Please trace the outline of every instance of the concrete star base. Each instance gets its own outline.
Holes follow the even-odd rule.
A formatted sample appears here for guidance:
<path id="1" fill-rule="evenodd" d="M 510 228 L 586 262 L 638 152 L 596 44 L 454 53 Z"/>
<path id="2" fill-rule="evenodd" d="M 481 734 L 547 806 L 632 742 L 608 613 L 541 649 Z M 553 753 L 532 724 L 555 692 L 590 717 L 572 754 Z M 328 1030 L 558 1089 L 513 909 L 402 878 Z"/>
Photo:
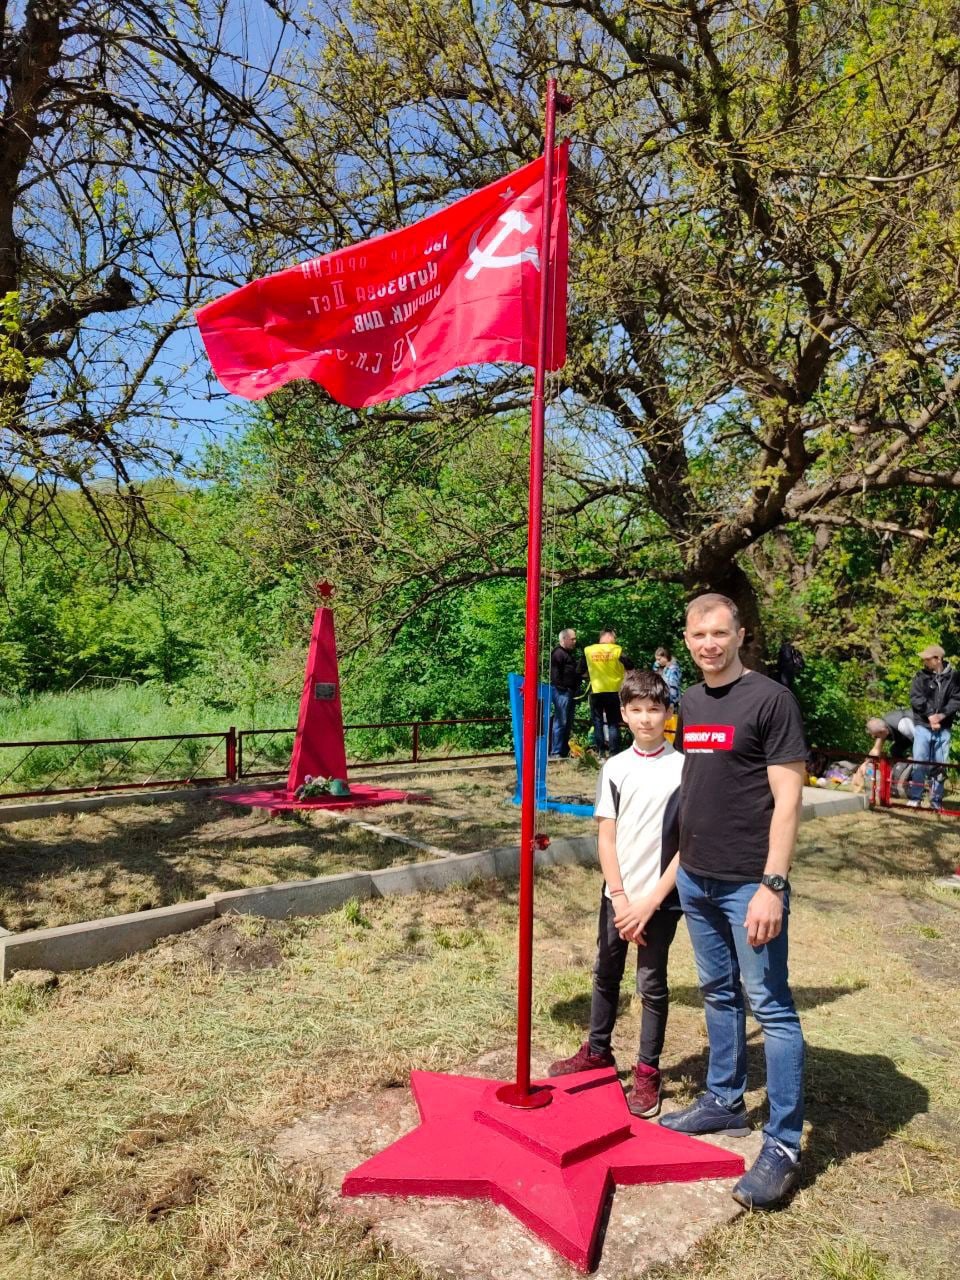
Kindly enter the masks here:
<path id="1" fill-rule="evenodd" d="M 737 1176 L 744 1170 L 744 1158 L 630 1116 L 615 1070 L 608 1069 L 537 1082 L 535 1087 L 551 1090 L 551 1105 L 533 1110 L 516 1109 L 497 1100 L 498 1081 L 413 1071 L 410 1085 L 422 1119 L 418 1127 L 347 1174 L 343 1182 L 343 1195 L 433 1196 L 488 1200 L 503 1206 L 563 1256 L 585 1271 L 596 1265 L 604 1213 L 615 1185 L 676 1182 Z"/>

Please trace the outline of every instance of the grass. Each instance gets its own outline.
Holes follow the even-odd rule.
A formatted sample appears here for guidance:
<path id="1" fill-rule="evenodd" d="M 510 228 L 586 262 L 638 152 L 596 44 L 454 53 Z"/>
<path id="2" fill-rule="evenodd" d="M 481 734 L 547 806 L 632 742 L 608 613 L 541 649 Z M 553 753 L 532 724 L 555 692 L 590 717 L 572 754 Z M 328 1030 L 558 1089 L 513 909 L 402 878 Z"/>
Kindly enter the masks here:
<path id="1" fill-rule="evenodd" d="M 231 723 L 244 728 L 271 727 L 296 724 L 298 694 L 286 697 L 276 696 L 248 706 L 226 710 L 180 699 L 174 686 L 122 682 L 109 687 L 78 689 L 68 693 L 39 694 L 23 699 L 0 697 L 0 741 L 120 737 L 136 734 L 166 734 L 225 730 Z"/>
<path id="2" fill-rule="evenodd" d="M 0 697 L 0 741 L 13 743 L 215 732 L 225 732 L 230 724 L 246 728 L 285 726 L 296 723 L 296 698 L 275 698 L 253 706 L 229 711 L 177 701 L 175 690 L 159 686 L 122 683 L 110 688 L 81 689 L 65 694 L 44 694 L 25 700 Z M 143 780 L 148 778 L 175 779 L 196 776 L 224 777 L 226 768 L 223 743 L 192 739 L 179 743 L 104 744 L 86 747 L 3 748 L 0 754 L 0 792 L 6 794 L 34 790 Z M 289 738 L 281 743 L 263 739 L 259 743 L 271 756 L 269 766 L 289 756 Z"/>
<path id="3" fill-rule="evenodd" d="M 299 693 L 275 695 L 247 705 L 225 709 L 198 704 L 181 696 L 175 686 L 121 682 L 111 687 L 78 689 L 67 693 L 40 694 L 25 700 L 0 696 L 0 741 L 15 744 L 0 750 L 0 795 L 95 784 L 106 790 L 118 783 L 157 779 L 226 776 L 225 746 L 212 740 L 63 747 L 24 748 L 20 743 L 224 732 L 233 724 L 237 729 L 276 729 L 297 724 Z M 438 757 L 470 751 L 496 751 L 507 746 L 507 731 L 502 726 L 424 727 L 420 730 L 420 753 Z M 392 729 L 347 731 L 348 756 L 357 760 L 409 758 L 413 742 L 410 727 Z M 286 771 L 293 739 L 292 732 L 247 739 L 244 744 L 245 771 Z M 367 715 L 352 716 L 354 720 L 365 723 Z"/>
<path id="4" fill-rule="evenodd" d="M 147 909 L 200 898 L 210 893 L 349 871 L 367 871 L 437 856 L 315 811 L 300 811 L 273 819 L 232 806 L 215 797 L 192 797 L 160 804 L 148 803 L 0 824 L 0 924 L 14 932 Z M 513 790 L 513 770 L 499 769 L 464 777 L 463 773 L 430 771 L 403 782 L 403 786 L 429 795 L 431 804 L 399 804 L 355 813 L 357 819 L 455 854 L 515 842 L 518 836 L 519 810 L 507 802 Z M 592 823 L 568 817 L 559 820 L 553 831 L 580 834 L 592 831 Z"/>
<path id="5" fill-rule="evenodd" d="M 514 1038 L 516 884 L 481 883 L 440 893 L 363 902 L 321 918 L 286 922 L 244 921 L 246 935 L 273 944 L 278 967 L 246 973 L 215 967 L 191 934 L 155 952 L 64 979 L 48 994 L 9 985 L 0 993 L 0 1278 L 69 1280 L 316 1280 L 420 1280 L 415 1261 L 392 1254 L 362 1225 L 342 1218 L 321 1166 L 283 1167 L 272 1154 L 275 1135 L 300 1117 L 340 1101 L 404 1082 L 411 1068 L 458 1070 Z M 660 1280 L 952 1280 L 960 1235 L 960 900 L 928 889 L 929 878 L 957 862 L 960 826 L 865 813 L 803 825 L 792 919 L 792 977 L 810 1049 L 804 1186 L 783 1213 L 747 1216 L 715 1232 L 681 1262 L 647 1272 Z M 534 1039 L 538 1061 L 572 1050 L 582 1039 L 589 998 L 598 877 L 592 869 L 573 867 L 543 873 L 537 884 Z M 689 944 L 682 929 L 671 957 L 674 998 L 664 1066 L 670 1094 L 681 1101 L 701 1087 L 705 1067 L 702 1011 Z M 626 1001 L 613 1046 L 624 1063 L 631 1060 L 637 1029 L 637 1006 Z M 760 1036 L 750 1027 L 751 1079 L 761 1079 Z M 747 1095 L 755 1120 L 762 1114 L 762 1092 Z"/>

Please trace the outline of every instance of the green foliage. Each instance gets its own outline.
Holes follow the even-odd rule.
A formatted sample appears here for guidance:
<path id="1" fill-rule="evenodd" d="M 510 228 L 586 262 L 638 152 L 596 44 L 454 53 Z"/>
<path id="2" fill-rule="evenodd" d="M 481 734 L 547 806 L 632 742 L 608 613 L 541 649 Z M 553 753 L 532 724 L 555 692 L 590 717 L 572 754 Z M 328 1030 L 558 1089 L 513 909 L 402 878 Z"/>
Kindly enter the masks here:
<path id="1" fill-rule="evenodd" d="M 867 715 L 877 713 L 868 709 L 870 704 L 864 702 L 862 682 L 858 682 L 855 665 L 810 655 L 806 657 L 804 668 L 797 679 L 796 692 L 802 708 L 808 741 L 817 746 L 860 753 L 866 749 L 862 727 Z"/>
<path id="2" fill-rule="evenodd" d="M 0 731 L 5 739 L 99 737 L 238 727 L 287 727 L 294 723 L 317 578 L 329 573 L 339 585 L 336 603 L 346 721 L 356 723 L 506 716 L 506 672 L 523 669 L 523 559 L 506 562 L 512 576 L 473 575 L 491 549 L 484 532 L 510 504 L 523 517 L 523 477 L 500 487 L 497 504 L 477 477 L 492 455 L 500 472 L 521 452 L 522 430 L 506 428 L 501 439 L 484 427 L 447 452 L 438 440 L 429 463 L 397 442 L 386 458 L 338 411 L 317 417 L 313 400 L 297 397 L 290 412 L 265 412 L 236 443 L 211 459 L 212 484 L 192 490 L 158 486 L 152 495 L 161 529 L 176 530 L 188 557 L 161 536 L 145 534 L 136 548 L 140 574 L 115 585 L 92 524 L 83 545 L 50 529 L 46 538 L 7 544 L 0 616 Z M 938 638 L 952 655 L 960 648 L 956 535 L 946 526 L 925 542 L 886 540 L 860 530 L 843 530 L 814 557 L 810 534 L 792 530 L 788 556 L 756 558 L 753 567 L 772 654 L 784 636 L 799 644 L 807 659 L 797 687 L 811 743 L 854 753 L 864 748 L 863 720 L 905 702 L 922 644 Z M 560 628 L 574 625 L 583 645 L 611 625 L 635 663 L 648 665 L 658 644 L 674 649 L 688 683 L 697 677 L 682 642 L 683 588 L 651 578 L 545 583 L 542 619 L 543 671 Z M 418 603 L 417 557 L 455 516 L 475 529 L 476 559 L 459 562 L 467 580 Z M 502 724 L 423 729 L 421 750 L 498 748 L 507 745 Z M 353 732 L 350 750 L 370 757 L 410 750 L 408 728 Z M 559 533 L 585 561 L 612 530 L 596 514 Z M 24 776 L 43 778 L 63 764 L 51 749 L 26 763 Z M 288 738 L 258 743 L 272 763 L 285 759 Z M 798 586 L 793 576 L 798 556 L 811 562 Z M 371 499 L 380 506 L 379 526 L 370 526 Z M 336 543 L 331 512 L 341 520 L 342 536 Z M 547 564 L 553 554 L 548 522 Z"/>

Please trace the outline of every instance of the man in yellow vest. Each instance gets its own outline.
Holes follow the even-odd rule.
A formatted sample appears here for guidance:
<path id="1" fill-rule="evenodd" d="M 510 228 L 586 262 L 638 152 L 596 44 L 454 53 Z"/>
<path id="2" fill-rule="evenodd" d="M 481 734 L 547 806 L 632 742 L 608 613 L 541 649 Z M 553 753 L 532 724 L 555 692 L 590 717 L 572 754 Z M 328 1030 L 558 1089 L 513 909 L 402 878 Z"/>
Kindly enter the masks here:
<path id="1" fill-rule="evenodd" d="M 611 628 L 600 631 L 598 643 L 584 647 L 584 652 L 590 684 L 590 701 L 594 732 L 595 749 L 601 758 L 619 752 L 621 716 L 618 694 L 626 671 L 633 669 L 633 664 L 616 642 L 616 634 Z"/>

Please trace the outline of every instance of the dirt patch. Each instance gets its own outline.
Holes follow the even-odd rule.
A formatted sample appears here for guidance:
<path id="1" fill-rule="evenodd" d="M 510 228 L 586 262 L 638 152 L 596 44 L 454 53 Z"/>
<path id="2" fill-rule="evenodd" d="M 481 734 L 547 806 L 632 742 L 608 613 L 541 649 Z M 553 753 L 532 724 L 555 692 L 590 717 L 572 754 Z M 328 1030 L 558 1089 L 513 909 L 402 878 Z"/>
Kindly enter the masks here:
<path id="1" fill-rule="evenodd" d="M 165 1143 L 179 1139 L 193 1131 L 198 1123 L 196 1117 L 190 1114 L 183 1115 L 154 1112 L 144 1116 L 124 1134 L 115 1146 L 115 1153 L 122 1157 L 133 1157 Z"/>
<path id="2" fill-rule="evenodd" d="M 134 1182 L 117 1184 L 107 1198 L 108 1207 L 119 1217 L 129 1221 L 139 1218 L 152 1222 L 158 1221 L 176 1210 L 194 1206 L 208 1183 L 205 1173 L 200 1167 L 188 1164 L 170 1171 L 152 1185 Z"/>
<path id="3" fill-rule="evenodd" d="M 164 944 L 153 953 L 153 962 L 158 965 L 193 966 L 199 963 L 208 965 L 211 970 L 246 972 L 280 967 L 284 959 L 282 950 L 261 921 L 244 921 L 243 925 L 238 925 L 236 917 L 222 916 L 184 935 L 179 936 L 175 942 Z"/>
<path id="4" fill-rule="evenodd" d="M 933 897 L 913 899 L 884 894 L 882 905 L 872 901 L 870 910 L 877 920 L 879 933 L 891 949 L 904 956 L 924 979 L 946 986 L 955 991 L 960 984 L 960 901 L 941 901 Z"/>
<path id="5" fill-rule="evenodd" d="M 135 1052 L 108 1046 L 100 1048 L 90 1063 L 89 1071 L 91 1075 L 108 1077 L 126 1075 L 138 1072 L 142 1065 L 139 1057 Z"/>

